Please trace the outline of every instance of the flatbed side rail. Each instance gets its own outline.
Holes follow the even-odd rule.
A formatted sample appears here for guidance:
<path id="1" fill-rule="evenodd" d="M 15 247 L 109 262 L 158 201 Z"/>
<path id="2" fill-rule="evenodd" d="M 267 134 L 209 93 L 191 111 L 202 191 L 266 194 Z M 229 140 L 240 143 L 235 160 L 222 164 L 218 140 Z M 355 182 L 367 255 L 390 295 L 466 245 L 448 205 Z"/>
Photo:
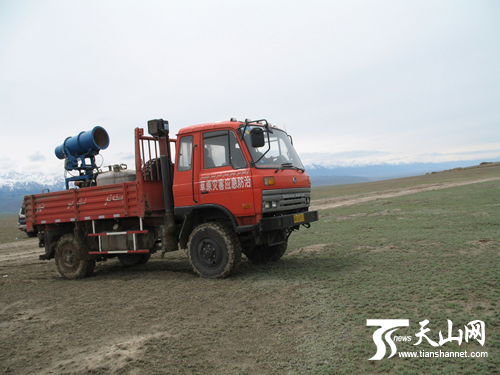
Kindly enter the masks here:
<path id="1" fill-rule="evenodd" d="M 144 212 L 143 202 L 138 197 L 138 187 L 136 181 L 117 184 L 96 186 L 88 188 L 64 190 L 56 192 L 33 195 L 25 197 L 25 202 L 27 214 L 26 219 L 33 225 L 54 224 L 69 222 L 87 221 L 101 219 L 112 219 L 128 217 L 142 217 Z"/>

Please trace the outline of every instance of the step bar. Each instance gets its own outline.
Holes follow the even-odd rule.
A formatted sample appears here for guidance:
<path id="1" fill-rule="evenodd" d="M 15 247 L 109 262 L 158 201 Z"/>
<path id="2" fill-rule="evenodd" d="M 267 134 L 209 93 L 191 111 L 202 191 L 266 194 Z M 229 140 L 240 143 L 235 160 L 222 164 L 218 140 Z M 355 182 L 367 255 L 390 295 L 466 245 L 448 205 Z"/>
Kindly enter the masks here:
<path id="1" fill-rule="evenodd" d="M 137 238 L 137 234 L 144 234 L 149 232 L 143 229 L 143 223 L 142 218 L 138 218 L 140 219 L 140 230 L 131 231 L 111 232 L 96 233 L 95 226 L 95 222 L 96 221 L 92 220 L 92 227 L 94 233 L 88 234 L 89 237 L 99 237 L 99 251 L 90 251 L 89 254 L 92 255 L 132 254 L 142 254 L 151 252 L 147 249 L 137 249 L 137 244 L 136 242 Z M 134 250 L 118 250 L 102 251 L 102 236 L 111 236 L 128 235 L 133 234 L 133 242 Z"/>

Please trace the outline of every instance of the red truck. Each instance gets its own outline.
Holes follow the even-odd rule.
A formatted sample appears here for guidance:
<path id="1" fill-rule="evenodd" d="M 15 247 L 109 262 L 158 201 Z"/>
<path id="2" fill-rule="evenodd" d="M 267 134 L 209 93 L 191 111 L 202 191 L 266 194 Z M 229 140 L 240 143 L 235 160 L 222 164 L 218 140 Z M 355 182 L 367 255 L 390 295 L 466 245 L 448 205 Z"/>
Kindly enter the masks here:
<path id="1" fill-rule="evenodd" d="M 106 131 L 99 127 L 66 140 L 64 144 L 56 148 L 56 156 L 65 159 L 66 168 L 78 171 L 77 175 L 67 178 L 67 190 L 24 196 L 27 232 L 38 232 L 40 247 L 46 247 L 41 259 L 55 259 L 58 271 L 64 278 L 73 279 L 89 276 L 93 272 L 96 262 L 115 257 L 126 267 L 147 262 L 151 254 L 160 250 L 164 252 L 186 249 L 193 269 L 201 277 L 224 278 L 236 270 L 243 254 L 255 264 L 279 260 L 285 252 L 290 234 L 301 226 L 309 227 L 310 223 L 318 220 L 318 211 L 309 211 L 311 192 L 311 182 L 293 146 L 291 137 L 282 130 L 269 124 L 266 120 L 227 121 L 190 126 L 180 130 L 175 140 L 169 137 L 168 122 L 160 119 L 148 121 L 149 136 L 140 128 L 135 128 L 135 171 L 128 170 L 122 165 L 105 172 L 96 170 L 93 157 L 110 143 Z M 71 181 L 75 188 L 68 188 Z"/>

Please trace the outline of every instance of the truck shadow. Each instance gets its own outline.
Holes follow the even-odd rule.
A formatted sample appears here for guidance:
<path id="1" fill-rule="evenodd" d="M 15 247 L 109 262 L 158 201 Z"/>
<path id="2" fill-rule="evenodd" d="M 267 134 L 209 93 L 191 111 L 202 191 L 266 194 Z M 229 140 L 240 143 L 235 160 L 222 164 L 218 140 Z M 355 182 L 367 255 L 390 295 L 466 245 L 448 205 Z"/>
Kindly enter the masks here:
<path id="1" fill-rule="evenodd" d="M 269 279 L 296 281 L 312 278 L 330 277 L 336 274 L 356 269 L 359 265 L 360 260 L 355 256 L 337 253 L 329 253 L 321 256 L 313 255 L 300 256 L 287 254 L 277 262 L 272 262 L 265 264 L 253 264 L 244 255 L 236 272 L 226 279 L 246 281 Z M 157 273 L 163 273 L 163 277 L 169 274 L 179 277 L 181 273 L 190 278 L 204 279 L 198 277 L 192 269 L 186 254 L 182 252 L 169 253 L 163 259 L 159 254 L 155 254 L 147 264 L 131 267 L 125 267 L 116 259 L 112 259 L 97 265 L 92 277 L 97 278 L 105 277 L 118 279 L 124 277 L 141 278 L 146 274 L 150 277 Z"/>

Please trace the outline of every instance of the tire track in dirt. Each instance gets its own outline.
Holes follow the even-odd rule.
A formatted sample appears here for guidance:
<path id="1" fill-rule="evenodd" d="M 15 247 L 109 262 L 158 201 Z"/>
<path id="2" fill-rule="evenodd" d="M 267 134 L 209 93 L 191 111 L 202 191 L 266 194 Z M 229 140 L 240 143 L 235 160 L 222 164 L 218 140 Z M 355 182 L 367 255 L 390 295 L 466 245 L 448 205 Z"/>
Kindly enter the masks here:
<path id="1" fill-rule="evenodd" d="M 0 244 L 0 263 L 7 262 L 17 261 L 28 258 L 38 260 L 38 255 L 43 254 L 45 250 L 38 248 L 38 239 L 30 239 L 32 240 L 27 240 L 16 242 Z"/>
<path id="2" fill-rule="evenodd" d="M 426 184 L 413 187 L 381 191 L 377 192 L 359 195 L 354 195 L 360 198 L 353 198 L 353 195 L 340 197 L 315 200 L 311 202 L 310 210 L 324 210 L 339 207 L 358 204 L 375 200 L 391 198 L 428 191 L 444 189 L 478 183 L 500 180 L 500 177 L 494 177 L 490 178 L 463 181 L 447 182 L 431 184 Z"/>

